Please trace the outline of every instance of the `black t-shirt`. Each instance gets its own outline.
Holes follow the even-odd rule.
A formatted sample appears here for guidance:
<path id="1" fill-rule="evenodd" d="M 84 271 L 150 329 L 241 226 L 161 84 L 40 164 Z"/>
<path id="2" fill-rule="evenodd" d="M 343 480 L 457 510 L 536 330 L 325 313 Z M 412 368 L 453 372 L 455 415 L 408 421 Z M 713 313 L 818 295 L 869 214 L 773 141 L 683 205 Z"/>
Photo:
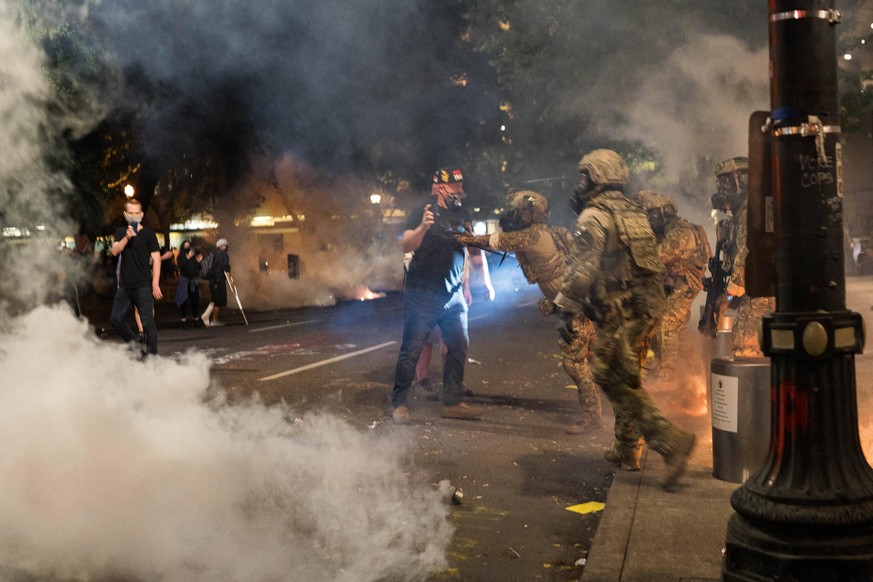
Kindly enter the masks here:
<path id="1" fill-rule="evenodd" d="M 120 255 L 121 265 L 121 278 L 120 285 L 128 289 L 144 287 L 151 287 L 152 277 L 150 262 L 150 253 L 159 251 L 159 247 L 156 234 L 146 227 L 141 227 L 136 236 L 131 238 Z M 117 229 L 115 236 L 115 242 L 123 239 L 127 231 L 127 226 Z"/>
<path id="2" fill-rule="evenodd" d="M 228 252 L 218 249 L 214 252 L 212 270 L 212 281 L 222 282 L 225 281 L 225 277 L 224 273 L 229 273 L 231 270 Z"/>
<path id="3" fill-rule="evenodd" d="M 406 276 L 406 288 L 437 293 L 443 292 L 452 294 L 461 290 L 465 255 L 463 246 L 454 239 L 449 232 L 463 232 L 469 229 L 471 222 L 470 213 L 465 207 L 454 209 L 438 208 L 434 223 L 426 233 L 420 247 L 415 251 Z M 407 230 L 415 229 L 421 222 L 421 214 L 413 211 L 410 215 L 410 220 L 407 226 Z"/>
<path id="4" fill-rule="evenodd" d="M 199 281 L 200 275 L 201 263 L 196 260 L 197 259 L 193 256 L 189 259 L 184 259 L 180 265 L 180 274 L 192 281 Z"/>

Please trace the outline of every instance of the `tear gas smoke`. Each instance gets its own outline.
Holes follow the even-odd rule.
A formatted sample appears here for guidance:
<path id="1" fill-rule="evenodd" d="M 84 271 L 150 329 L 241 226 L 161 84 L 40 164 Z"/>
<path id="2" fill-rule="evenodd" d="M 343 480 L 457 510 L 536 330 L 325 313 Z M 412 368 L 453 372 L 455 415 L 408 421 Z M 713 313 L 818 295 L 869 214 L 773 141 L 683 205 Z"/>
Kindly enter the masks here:
<path id="1" fill-rule="evenodd" d="M 4 324 L 0 336 L 0 371 L 4 380 L 0 399 L 0 569 L 34 576 L 85 579 L 119 575 L 144 580 L 345 580 L 422 579 L 430 572 L 445 565 L 444 553 L 453 531 L 440 493 L 408 473 L 406 451 L 397 441 L 358 432 L 336 418 L 315 413 L 289 424 L 289 410 L 256 405 L 230 407 L 202 400 L 209 383 L 209 364 L 204 355 L 192 354 L 177 361 L 161 358 L 140 364 L 123 347 L 98 341 L 84 324 L 62 307 L 42 307 Z"/>
<path id="2" fill-rule="evenodd" d="M 3 2 L 0 6 L 0 153 L 0 230 L 0 266 L 0 307 L 19 309 L 41 303 L 55 289 L 58 274 L 64 272 L 65 267 L 52 236 L 64 231 L 64 205 L 50 196 L 67 190 L 67 178 L 49 165 L 49 146 L 56 140 L 59 130 L 48 116 L 47 107 L 52 93 L 50 85 L 40 69 L 43 64 L 43 54 L 29 42 L 20 29 L 13 24 L 10 6 Z M 21 239 L 25 242 L 12 246 L 6 228 L 32 234 Z"/>
<path id="3" fill-rule="evenodd" d="M 714 190 L 713 165 L 725 158 L 748 154 L 748 119 L 752 111 L 769 109 L 769 81 L 767 77 L 767 46 L 753 52 L 737 39 L 728 36 L 692 35 L 672 53 L 667 61 L 641 78 L 634 99 L 627 108 L 628 123 L 619 131 L 628 138 L 637 140 L 656 150 L 663 160 L 666 182 L 696 188 L 703 190 L 687 192 L 695 206 L 708 211 L 709 196 Z M 700 159 L 708 160 L 711 167 L 701 168 L 701 176 L 695 176 Z"/>

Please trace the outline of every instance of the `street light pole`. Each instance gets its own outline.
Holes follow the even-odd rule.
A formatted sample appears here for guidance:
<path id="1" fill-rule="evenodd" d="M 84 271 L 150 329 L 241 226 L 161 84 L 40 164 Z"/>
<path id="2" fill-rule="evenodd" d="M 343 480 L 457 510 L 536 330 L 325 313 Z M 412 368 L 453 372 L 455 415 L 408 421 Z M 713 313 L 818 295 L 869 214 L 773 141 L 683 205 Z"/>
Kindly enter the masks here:
<path id="1" fill-rule="evenodd" d="M 732 495 L 731 503 L 736 513 L 729 520 L 723 569 L 724 581 L 873 581 L 873 471 L 863 456 L 858 431 L 854 357 L 863 349 L 864 334 L 861 316 L 846 309 L 842 235 L 842 184 L 835 28 L 841 17 L 830 0 L 769 0 L 771 121 L 764 130 L 770 133 L 776 232 L 776 312 L 763 320 L 761 341 L 765 354 L 771 358 L 771 440 L 767 460 L 761 470 Z"/>

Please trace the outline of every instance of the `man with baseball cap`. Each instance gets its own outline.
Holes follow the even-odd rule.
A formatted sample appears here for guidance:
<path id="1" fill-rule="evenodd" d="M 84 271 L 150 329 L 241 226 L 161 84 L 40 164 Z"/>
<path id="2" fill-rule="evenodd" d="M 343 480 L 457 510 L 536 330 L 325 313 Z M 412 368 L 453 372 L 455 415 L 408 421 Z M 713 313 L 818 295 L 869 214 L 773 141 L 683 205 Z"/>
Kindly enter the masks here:
<path id="1" fill-rule="evenodd" d="M 442 416 L 446 418 L 467 419 L 478 419 L 484 412 L 464 403 L 464 373 L 469 343 L 467 328 L 468 303 L 472 300 L 468 287 L 465 291 L 463 272 L 467 255 L 466 248 L 452 236 L 452 232 L 472 232 L 471 215 L 461 202 L 464 196 L 462 171 L 454 165 L 438 169 L 434 174 L 431 191 L 432 201 L 425 206 L 421 215 L 414 215 L 401 237 L 402 251 L 414 253 L 406 275 L 404 299 L 404 332 L 396 367 L 395 381 L 391 394 L 394 423 L 407 424 L 411 421 L 407 401 L 415 376 L 416 366 L 428 333 L 438 326 L 447 349 L 443 370 Z"/>

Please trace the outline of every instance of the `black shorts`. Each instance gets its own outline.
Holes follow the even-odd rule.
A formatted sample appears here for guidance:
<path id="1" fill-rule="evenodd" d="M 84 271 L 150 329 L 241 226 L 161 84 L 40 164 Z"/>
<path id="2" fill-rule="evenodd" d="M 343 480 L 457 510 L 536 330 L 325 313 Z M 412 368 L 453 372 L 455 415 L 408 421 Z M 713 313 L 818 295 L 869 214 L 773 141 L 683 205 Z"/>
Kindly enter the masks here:
<path id="1" fill-rule="evenodd" d="M 210 280 L 209 287 L 210 288 L 211 300 L 216 307 L 227 307 L 227 288 L 225 279 L 219 280 Z"/>

